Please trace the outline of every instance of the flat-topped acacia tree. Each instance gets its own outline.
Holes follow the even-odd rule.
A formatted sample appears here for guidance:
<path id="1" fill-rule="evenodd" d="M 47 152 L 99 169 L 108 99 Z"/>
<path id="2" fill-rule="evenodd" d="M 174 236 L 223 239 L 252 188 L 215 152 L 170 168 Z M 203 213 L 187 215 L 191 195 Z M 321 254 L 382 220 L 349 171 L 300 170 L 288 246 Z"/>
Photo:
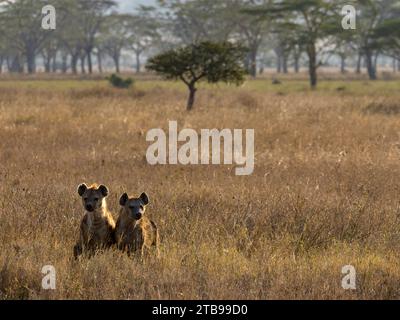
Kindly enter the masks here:
<path id="1" fill-rule="evenodd" d="M 209 83 L 215 83 L 219 82 L 232 83 L 239 85 L 244 82 L 246 72 L 242 64 L 244 60 L 247 50 L 240 45 L 227 42 L 216 43 L 210 42 L 203 42 L 165 52 L 154 57 L 149 60 L 146 67 L 149 70 L 154 71 L 168 79 L 180 80 L 184 82 L 189 90 L 189 96 L 187 104 L 187 110 L 192 110 L 194 105 L 196 90 L 197 92 L 196 84 L 200 81 L 206 81 Z"/>

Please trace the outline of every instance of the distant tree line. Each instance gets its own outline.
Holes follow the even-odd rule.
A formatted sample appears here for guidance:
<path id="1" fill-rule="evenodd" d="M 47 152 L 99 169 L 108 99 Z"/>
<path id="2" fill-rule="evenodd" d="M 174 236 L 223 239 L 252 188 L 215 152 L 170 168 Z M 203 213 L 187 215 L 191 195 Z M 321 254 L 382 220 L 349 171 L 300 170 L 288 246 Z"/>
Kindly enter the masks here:
<path id="1" fill-rule="evenodd" d="M 97 71 L 102 72 L 104 56 L 112 59 L 116 72 L 120 72 L 121 56 L 124 50 L 134 53 L 136 57 L 136 69 L 140 70 L 140 57 L 146 50 L 148 51 L 160 41 L 160 24 L 156 17 L 154 8 L 141 6 L 132 14 L 121 14 L 116 11 L 116 2 L 111 0 L 52 0 L 51 3 L 56 9 L 57 26 L 55 30 L 44 30 L 41 26 L 43 17 L 42 9 L 49 1 L 41 0 L 18 0 L 14 1 L 0 1 L 0 73 L 6 65 L 9 72 L 22 73 L 22 72 L 35 73 L 37 69 L 37 60 L 42 61 L 45 72 L 52 72 L 93 73 L 95 68 L 93 61 L 97 61 Z"/>
<path id="2" fill-rule="evenodd" d="M 118 13 L 116 0 L 17 0 L 12 1 L 0 1 L 0 72 L 6 68 L 9 72 L 22 73 L 36 73 L 39 60 L 44 72 L 82 73 L 103 72 L 105 60 L 111 61 L 116 72 L 121 72 L 121 60 L 124 52 L 133 57 L 131 65 L 138 73 L 142 68 L 141 61 L 156 54 L 187 45 L 193 45 L 206 41 L 223 43 L 227 41 L 240 44 L 248 49 L 243 61 L 244 66 L 253 78 L 266 67 L 276 67 L 277 72 L 288 73 L 292 66 L 294 72 L 299 72 L 301 65 L 308 68 L 311 86 L 317 86 L 317 70 L 334 57 L 344 74 L 351 63 L 359 74 L 364 65 L 371 80 L 377 78 L 377 62 L 379 57 L 390 58 L 393 62 L 393 70 L 400 69 L 400 0 L 189 0 L 159 0 L 157 6 L 139 6 L 131 13 Z M 57 30 L 42 30 L 41 23 L 43 16 L 41 10 L 48 3 L 57 9 Z M 342 28 L 341 7 L 351 4 L 357 9 L 356 30 L 346 30 Z"/>

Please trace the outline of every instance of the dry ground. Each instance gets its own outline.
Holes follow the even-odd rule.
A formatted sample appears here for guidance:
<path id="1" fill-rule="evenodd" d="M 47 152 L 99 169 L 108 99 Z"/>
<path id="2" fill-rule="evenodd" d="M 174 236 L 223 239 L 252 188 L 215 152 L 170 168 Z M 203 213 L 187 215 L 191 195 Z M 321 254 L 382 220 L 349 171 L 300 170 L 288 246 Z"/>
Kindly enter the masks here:
<path id="1" fill-rule="evenodd" d="M 400 94 L 398 81 L 366 82 L 324 82 L 319 91 L 309 92 L 303 80 L 274 87 L 266 80 L 250 82 L 238 89 L 224 86 L 203 88 L 199 93 L 196 109 L 191 113 L 184 112 L 186 93 L 180 85 L 155 81 L 139 81 L 133 91 L 112 90 L 102 81 L 19 81 L 14 79 L 0 82 L 0 299 L 329 299 L 400 299 L 400 224 L 399 194 L 400 188 Z M 110 188 L 109 207 L 117 217 L 119 195 L 124 191 L 138 194 L 145 190 L 152 199 L 147 213 L 159 224 L 162 238 L 161 257 L 141 263 L 112 250 L 93 259 L 74 262 L 71 255 L 83 209 L 75 188 L 81 182 L 106 184 Z M 149 144 L 144 140 L 148 129 L 168 127 L 168 120 L 177 120 L 180 128 L 254 128 L 256 135 L 256 167 L 253 176 L 235 177 L 233 167 L 219 166 L 149 166 L 144 158 Z M 57 269 L 57 289 L 52 291 L 41 290 L 41 267 L 50 264 Z M 357 272 L 357 291 L 346 291 L 341 288 L 342 265 L 355 265 Z"/>

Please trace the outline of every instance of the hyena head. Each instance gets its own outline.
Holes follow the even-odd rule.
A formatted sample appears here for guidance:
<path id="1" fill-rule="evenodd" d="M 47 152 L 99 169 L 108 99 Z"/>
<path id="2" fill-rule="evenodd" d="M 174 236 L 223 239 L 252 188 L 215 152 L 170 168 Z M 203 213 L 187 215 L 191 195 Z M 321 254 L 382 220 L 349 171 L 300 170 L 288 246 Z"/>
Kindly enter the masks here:
<path id="1" fill-rule="evenodd" d="M 143 216 L 145 212 L 146 208 L 146 207 L 149 203 L 149 199 L 146 193 L 142 193 L 140 197 L 138 198 L 131 198 L 125 193 L 121 196 L 120 200 L 120 204 L 124 209 L 127 215 L 131 218 L 135 220 L 140 220 Z"/>
<path id="2" fill-rule="evenodd" d="M 96 184 L 89 187 L 85 184 L 81 184 L 78 188 L 78 193 L 82 199 L 83 205 L 85 209 L 89 212 L 93 212 L 97 210 L 102 208 L 106 197 L 107 197 L 109 192 L 107 187 L 103 185 L 98 186 Z"/>

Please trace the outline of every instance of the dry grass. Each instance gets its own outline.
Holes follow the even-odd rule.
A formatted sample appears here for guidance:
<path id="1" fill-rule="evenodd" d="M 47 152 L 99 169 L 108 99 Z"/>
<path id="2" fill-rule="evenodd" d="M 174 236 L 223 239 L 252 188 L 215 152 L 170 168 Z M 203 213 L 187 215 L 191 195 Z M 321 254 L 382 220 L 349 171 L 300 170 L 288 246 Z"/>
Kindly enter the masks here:
<path id="1" fill-rule="evenodd" d="M 400 299 L 400 223 L 399 197 L 400 117 L 394 112 L 365 111 L 376 105 L 398 105 L 400 95 L 393 90 L 391 100 L 380 98 L 371 84 L 351 95 L 351 84 L 346 84 L 346 90 L 335 90 L 341 85 L 333 84 L 331 90 L 305 92 L 279 87 L 266 93 L 259 89 L 260 83 L 248 84 L 240 89 L 211 87 L 200 90 L 196 111 L 183 113 L 186 93 L 175 86 L 149 84 L 135 91 L 121 91 L 94 84 L 72 88 L 53 90 L 50 81 L 46 87 L 0 85 L 0 299 L 300 299 Z M 141 263 L 112 250 L 93 259 L 76 262 L 71 259 L 82 211 L 76 188 L 81 182 L 106 184 L 110 189 L 109 206 L 116 217 L 119 195 L 124 191 L 136 193 L 147 191 L 152 201 L 147 213 L 159 224 L 162 237 L 161 257 Z M 177 120 L 180 128 L 254 128 L 256 133 L 256 167 L 253 176 L 236 177 L 232 166 L 166 166 L 150 167 L 145 160 L 147 145 L 145 135 L 148 129 L 168 126 L 168 120 Z M 349 264 L 356 266 L 358 290 L 349 292 L 341 288 L 341 267 Z M 41 290 L 41 267 L 48 264 L 54 265 L 57 271 L 57 288 L 54 292 Z"/>

